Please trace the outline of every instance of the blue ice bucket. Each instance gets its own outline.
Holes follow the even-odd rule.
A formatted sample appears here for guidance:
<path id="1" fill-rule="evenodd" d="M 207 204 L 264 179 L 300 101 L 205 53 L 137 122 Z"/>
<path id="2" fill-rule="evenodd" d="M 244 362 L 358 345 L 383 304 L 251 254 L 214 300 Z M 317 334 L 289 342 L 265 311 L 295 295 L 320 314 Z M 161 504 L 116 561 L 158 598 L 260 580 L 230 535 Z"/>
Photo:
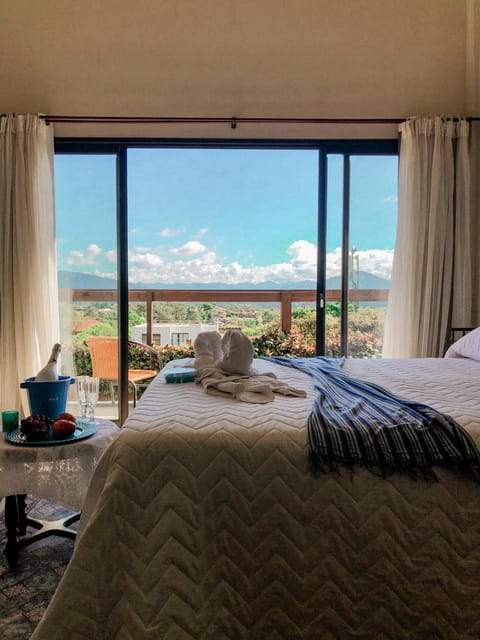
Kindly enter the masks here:
<path id="1" fill-rule="evenodd" d="M 41 414 L 45 415 L 53 420 L 55 420 L 59 414 L 65 412 L 66 408 L 69 386 L 74 383 L 75 379 L 69 376 L 59 376 L 59 381 L 36 382 L 34 377 L 28 378 L 20 384 L 20 388 L 27 389 L 30 409 L 31 414 Z"/>

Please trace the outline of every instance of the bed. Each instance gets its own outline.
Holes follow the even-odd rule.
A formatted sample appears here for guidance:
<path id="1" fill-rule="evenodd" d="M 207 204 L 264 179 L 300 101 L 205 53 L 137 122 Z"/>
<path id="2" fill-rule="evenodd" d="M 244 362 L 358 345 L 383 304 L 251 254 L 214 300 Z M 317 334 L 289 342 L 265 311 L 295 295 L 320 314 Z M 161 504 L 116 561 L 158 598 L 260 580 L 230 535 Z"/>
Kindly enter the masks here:
<path id="1" fill-rule="evenodd" d="M 436 481 L 414 480 L 404 473 L 385 477 L 360 467 L 353 471 L 345 468 L 315 477 L 309 471 L 305 424 L 314 394 L 312 379 L 303 372 L 264 360 L 253 361 L 258 371 L 270 371 L 293 387 L 306 391 L 306 398 L 278 396 L 269 404 L 251 404 L 207 395 L 199 383 L 165 384 L 164 373 L 177 363 L 170 363 L 154 380 L 97 467 L 88 492 L 74 554 L 33 640 L 179 639 L 395 639 L 428 638 L 451 640 L 480 638 L 480 486 L 447 469 L 435 467 Z M 455 418 L 480 447 L 480 361 L 456 352 L 457 357 L 403 360 L 346 360 L 344 370 L 356 377 L 375 382 L 407 398 L 417 399 Z"/>

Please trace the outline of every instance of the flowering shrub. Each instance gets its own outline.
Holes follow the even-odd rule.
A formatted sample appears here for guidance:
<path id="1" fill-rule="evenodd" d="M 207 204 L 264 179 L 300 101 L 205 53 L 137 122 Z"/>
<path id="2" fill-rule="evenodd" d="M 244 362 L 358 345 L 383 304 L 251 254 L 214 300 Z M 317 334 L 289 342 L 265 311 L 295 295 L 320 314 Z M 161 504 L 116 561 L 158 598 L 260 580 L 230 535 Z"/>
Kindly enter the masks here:
<path id="1" fill-rule="evenodd" d="M 129 352 L 128 356 L 129 362 L 129 367 L 133 369 L 141 369 L 160 370 L 162 366 L 162 360 L 160 351 L 157 348 L 144 346 L 138 343 L 129 343 Z"/>
<path id="2" fill-rule="evenodd" d="M 295 319 L 290 334 L 286 334 L 277 329 L 268 330 L 263 334 L 252 339 L 256 356 L 284 355 L 294 357 L 315 356 L 316 328 L 315 314 L 311 313 Z M 365 308 L 349 312 L 348 341 L 348 356 L 354 358 L 373 358 L 381 356 L 383 340 L 383 329 L 385 317 L 385 309 Z M 325 343 L 325 355 L 332 357 L 340 357 L 341 318 L 336 314 L 326 313 Z"/>
<path id="3" fill-rule="evenodd" d="M 348 356 L 354 358 L 374 358 L 381 357 L 383 345 L 383 336 L 386 308 L 376 308 L 362 307 L 355 311 L 348 314 Z M 339 355 L 340 351 L 338 343 L 340 332 L 340 321 L 336 319 L 327 317 L 327 325 L 332 333 L 335 329 L 338 337 L 333 344 L 326 341 L 326 347 L 333 352 L 327 355 Z"/>
<path id="4" fill-rule="evenodd" d="M 315 355 L 315 345 L 305 341 L 301 335 L 293 331 L 289 334 L 284 333 L 279 330 L 272 330 L 272 331 L 253 338 L 252 341 L 255 357 L 280 355 L 294 357 L 306 357 Z"/>
<path id="5" fill-rule="evenodd" d="M 86 345 L 81 347 L 75 347 L 73 350 L 73 359 L 74 371 L 76 376 L 85 375 L 92 376 L 92 366 L 90 353 Z"/>
<path id="6" fill-rule="evenodd" d="M 184 345 L 177 345 L 179 346 L 168 345 L 160 347 L 157 347 L 161 356 L 163 365 L 164 365 L 173 360 L 184 358 L 194 358 L 194 352 L 193 345 L 190 340 Z"/>

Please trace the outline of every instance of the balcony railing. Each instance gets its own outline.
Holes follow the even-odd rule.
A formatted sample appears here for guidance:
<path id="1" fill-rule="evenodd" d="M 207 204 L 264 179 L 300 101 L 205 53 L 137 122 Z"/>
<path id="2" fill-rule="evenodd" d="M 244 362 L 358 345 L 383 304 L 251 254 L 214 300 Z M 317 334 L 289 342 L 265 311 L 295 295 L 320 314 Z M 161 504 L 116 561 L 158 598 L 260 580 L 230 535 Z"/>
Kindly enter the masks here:
<path id="1" fill-rule="evenodd" d="M 316 290 L 288 289 L 251 290 L 201 289 L 190 290 L 184 289 L 129 289 L 129 302 L 140 302 L 146 304 L 147 344 L 153 345 L 153 302 L 227 302 L 232 303 L 255 302 L 271 302 L 280 304 L 280 326 L 282 331 L 290 332 L 292 323 L 292 303 L 315 302 L 316 298 Z M 113 289 L 79 289 L 67 290 L 63 289 L 60 294 L 63 300 L 67 299 L 73 302 L 117 302 L 117 291 Z M 389 291 L 385 289 L 350 289 L 349 294 L 349 302 L 353 303 L 368 302 L 387 302 Z M 337 289 L 326 290 L 326 302 L 341 302 L 341 291 Z"/>

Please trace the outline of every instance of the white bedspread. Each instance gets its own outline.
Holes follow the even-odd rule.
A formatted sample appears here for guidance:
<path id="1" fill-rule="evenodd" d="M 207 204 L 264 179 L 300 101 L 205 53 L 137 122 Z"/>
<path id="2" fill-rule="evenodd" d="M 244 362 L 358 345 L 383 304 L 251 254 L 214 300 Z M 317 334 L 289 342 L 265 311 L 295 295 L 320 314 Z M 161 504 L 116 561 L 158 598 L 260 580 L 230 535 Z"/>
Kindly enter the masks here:
<path id="1" fill-rule="evenodd" d="M 438 482 L 414 481 L 400 474 L 384 480 L 361 468 L 353 475 L 346 471 L 313 478 L 308 472 L 306 419 L 312 403 L 312 380 L 302 372 L 259 360 L 254 363 L 257 370 L 274 371 L 280 379 L 307 392 L 307 398 L 277 397 L 267 406 L 208 396 L 198 384 L 166 384 L 160 373 L 98 465 L 90 486 L 74 555 L 45 616 L 32 640 L 117 639 L 145 640 L 182 639 L 379 639 L 432 638 L 436 639 L 480 639 L 480 487 L 437 467 Z M 480 363 L 462 359 L 346 361 L 345 370 L 448 413 L 467 429 L 480 445 Z"/>

